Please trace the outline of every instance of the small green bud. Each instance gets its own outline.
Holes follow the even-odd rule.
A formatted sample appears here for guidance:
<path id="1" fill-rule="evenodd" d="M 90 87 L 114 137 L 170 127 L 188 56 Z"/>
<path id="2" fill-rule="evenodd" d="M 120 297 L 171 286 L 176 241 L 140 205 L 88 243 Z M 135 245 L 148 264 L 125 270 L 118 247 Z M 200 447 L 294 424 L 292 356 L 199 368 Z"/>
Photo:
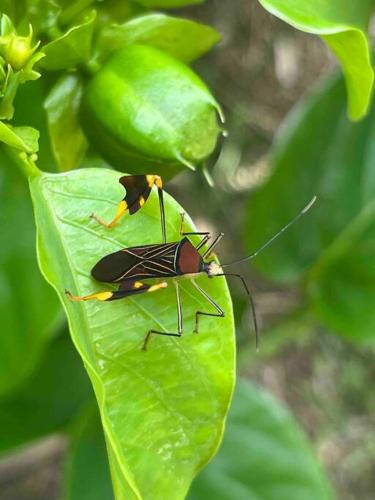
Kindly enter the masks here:
<path id="1" fill-rule="evenodd" d="M 4 14 L 0 18 L 0 120 L 8 120 L 13 117 L 14 109 L 13 102 L 17 92 L 19 85 L 31 80 L 35 80 L 41 76 L 36 70 L 35 72 L 34 66 L 44 55 L 41 51 L 37 51 L 39 42 L 33 46 L 33 32 L 31 24 L 29 27 L 29 33 L 26 37 L 18 35 L 14 26 L 10 18 Z"/>
<path id="2" fill-rule="evenodd" d="M 32 40 L 33 34 L 31 24 L 29 34 L 27 37 L 19 36 L 14 33 L 1 37 L 0 42 L 0 52 L 6 63 L 10 65 L 15 71 L 18 71 L 25 67 L 28 62 L 29 61 L 39 45 L 39 42 L 32 47 Z"/>

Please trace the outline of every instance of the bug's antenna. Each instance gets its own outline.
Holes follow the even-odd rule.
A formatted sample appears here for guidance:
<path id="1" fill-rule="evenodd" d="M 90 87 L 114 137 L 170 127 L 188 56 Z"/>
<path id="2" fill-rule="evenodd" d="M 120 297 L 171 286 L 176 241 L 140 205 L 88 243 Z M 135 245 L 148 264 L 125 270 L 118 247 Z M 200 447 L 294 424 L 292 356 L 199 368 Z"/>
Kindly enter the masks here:
<path id="1" fill-rule="evenodd" d="M 303 215 L 307 213 L 314 204 L 318 196 L 314 196 L 308 204 L 290 221 L 283 227 L 272 237 L 253 253 L 243 258 L 233 262 L 226 264 L 220 266 L 223 268 L 246 261 L 246 260 L 250 260 L 254 258 L 261 252 L 266 248 L 284 232 L 291 226 L 300 219 Z"/>

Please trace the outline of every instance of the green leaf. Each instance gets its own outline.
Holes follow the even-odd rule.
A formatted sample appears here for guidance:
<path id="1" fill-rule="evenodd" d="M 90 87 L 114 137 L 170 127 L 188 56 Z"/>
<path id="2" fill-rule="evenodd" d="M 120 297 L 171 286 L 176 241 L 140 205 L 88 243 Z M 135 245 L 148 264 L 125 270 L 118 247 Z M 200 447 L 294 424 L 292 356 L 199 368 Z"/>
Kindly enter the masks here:
<path id="1" fill-rule="evenodd" d="M 54 432 L 64 430 L 81 409 L 92 397 L 92 392 L 89 381 L 81 362 L 69 337 L 59 337 L 51 343 L 44 354 L 39 366 L 18 391 L 0 402 L 0 426 L 4 430 L 0 442 L 0 453 L 8 452 L 13 449 Z"/>
<path id="2" fill-rule="evenodd" d="M 362 134 L 371 117 L 358 124 L 350 123 L 345 115 L 345 91 L 342 79 L 334 78 L 326 81 L 295 106 L 280 128 L 271 152 L 272 175 L 266 184 L 259 189 L 250 200 L 245 232 L 249 251 L 255 250 L 301 210 L 316 193 L 318 199 L 315 205 L 306 216 L 253 261 L 253 265 L 269 278 L 276 281 L 292 283 L 298 281 L 319 257 L 321 253 L 345 227 L 360 207 L 362 196 L 361 192 L 360 169 L 354 167 L 362 162 L 362 156 L 366 150 L 366 134 Z"/>
<path id="3" fill-rule="evenodd" d="M 103 156 L 108 162 L 121 169 L 130 169 L 130 173 L 143 173 L 149 171 L 170 177 L 185 167 L 193 169 L 213 152 L 220 130 L 217 116 L 220 111 L 219 106 L 205 85 L 191 69 L 179 61 L 152 47 L 140 45 L 130 45 L 114 53 L 111 57 L 90 82 L 85 91 L 83 100 L 84 108 L 82 123 L 91 143 Z"/>
<path id="4" fill-rule="evenodd" d="M 17 168 L 7 156 L 0 149 L 0 214 L 1 234 L 0 261 L 0 311 L 1 325 L 0 346 L 0 395 L 7 393 L 26 379 L 36 366 L 60 315 L 60 308 L 56 298 L 41 276 L 37 266 L 35 251 L 35 240 L 32 208 L 24 179 L 20 177 Z"/>
<path id="5" fill-rule="evenodd" d="M 64 494 L 63 498 L 66 500 L 80 500 L 84 499 L 95 500 L 109 500 L 113 498 L 112 487 L 104 437 L 97 408 L 91 405 L 85 412 L 80 414 L 78 418 L 73 432 L 71 436 L 71 443 L 69 448 L 65 467 L 64 488 Z"/>
<path id="6" fill-rule="evenodd" d="M 4 15 L 4 13 L 9 17 L 12 19 L 14 19 L 15 9 L 15 5 L 16 1 L 14 0 L 3 0 L 2 3 L 1 7 L 1 11 Z"/>
<path id="7" fill-rule="evenodd" d="M 47 171 L 57 171 L 57 166 L 51 148 L 50 137 L 48 131 L 47 119 L 45 110 L 43 106 L 43 101 L 45 98 L 43 91 L 42 82 L 39 80 L 20 87 L 15 100 L 15 113 L 12 123 L 16 126 L 23 126 L 27 121 L 27 124 L 38 130 L 40 134 L 38 156 L 38 167 Z"/>
<path id="8" fill-rule="evenodd" d="M 0 141 L 13 148 L 19 151 L 31 154 L 38 152 L 38 145 L 39 133 L 37 130 L 30 127 L 13 127 L 4 123 L 0 121 Z"/>
<path id="9" fill-rule="evenodd" d="M 74 68 L 78 65 L 88 61 L 91 55 L 91 49 L 94 27 L 96 16 L 96 12 L 92 11 L 89 15 L 85 16 L 84 21 L 79 25 L 75 26 L 68 30 L 65 34 L 49 43 L 43 47 L 43 51 L 46 57 L 41 61 L 40 65 L 47 70 L 57 70 Z"/>
<path id="10" fill-rule="evenodd" d="M 354 339 L 374 339 L 375 309 L 374 304 L 375 278 L 371 261 L 375 236 L 372 231 L 370 212 L 375 195 L 375 149 L 373 145 L 375 126 L 375 106 L 371 108 L 368 116 L 360 123 L 350 123 L 345 114 L 345 91 L 342 79 L 335 78 L 326 82 L 294 109 L 283 125 L 273 150 L 273 173 L 268 183 L 258 191 L 252 199 L 246 225 L 248 248 L 252 250 L 256 248 L 297 213 L 315 193 L 319 196 L 315 206 L 295 227 L 291 229 L 254 261 L 254 265 L 266 276 L 277 281 L 294 282 L 308 279 L 308 293 L 319 320 L 336 331 Z"/>
<path id="11" fill-rule="evenodd" d="M 121 25 L 113 25 L 104 28 L 97 43 L 95 61 L 104 61 L 111 52 L 126 45 L 139 43 L 155 47 L 186 63 L 189 63 L 198 58 L 208 51 L 219 41 L 220 37 L 216 30 L 209 26 L 194 22 L 189 20 L 177 18 L 160 14 L 151 14 L 135 18 Z"/>
<path id="12" fill-rule="evenodd" d="M 192 500 L 205 500 L 211 498 L 218 500 L 278 500 L 282 499 L 295 500 L 327 500 L 333 498 L 329 484 L 299 427 L 287 411 L 268 394 L 245 382 L 240 382 L 237 386 L 232 407 L 230 411 L 223 443 L 217 456 L 199 476 L 194 482 L 188 498 Z"/>
<path id="13" fill-rule="evenodd" d="M 58 175 L 43 174 L 30 180 L 38 231 L 38 249 L 41 269 L 64 303 L 73 339 L 91 379 L 98 402 L 109 451 L 111 470 L 117 498 L 141 498 L 148 499 L 183 498 L 193 477 L 211 458 L 220 442 L 225 418 L 234 383 L 234 338 L 231 300 L 224 279 L 199 278 L 199 282 L 227 312 L 226 318 L 204 318 L 199 336 L 192 334 L 195 310 L 211 310 L 203 297 L 197 297 L 189 280 L 181 282 L 182 300 L 185 323 L 185 334 L 182 339 L 153 337 L 147 352 L 140 350 L 146 334 L 152 327 L 174 332 L 177 326 L 176 307 L 173 285 L 157 293 L 145 294 L 119 301 L 104 303 L 93 301 L 78 303 L 69 301 L 64 294 L 65 287 L 77 294 L 110 289 L 108 285 L 96 283 L 90 276 L 90 269 L 102 256 L 120 248 L 161 241 L 157 194 L 153 194 L 139 213 L 127 218 L 110 231 L 88 217 L 93 212 L 107 218 L 111 217 L 124 191 L 118 183 L 119 173 L 105 169 L 86 169 Z M 178 240 L 181 207 L 169 196 L 165 199 L 169 241 Z"/>
<path id="14" fill-rule="evenodd" d="M 375 198 L 366 205 L 334 242 L 322 255 L 311 271 L 308 276 L 308 291 L 314 312 L 320 321 L 333 330 L 351 339 L 374 343 L 375 339 L 375 261 L 374 257 L 375 241 Z"/>
<path id="15" fill-rule="evenodd" d="M 47 113 L 50 136 L 55 157 L 61 171 L 73 169 L 79 166 L 87 148 L 87 142 L 80 125 L 79 118 L 79 111 L 82 95 L 82 83 L 78 75 L 64 75 L 54 86 L 48 96 L 44 104 Z"/>
<path id="16" fill-rule="evenodd" d="M 367 29 L 374 5 L 374 0 L 364 0 L 359 3 L 348 2 L 344 0 L 321 0 L 314 2 L 307 0 L 259 0 L 262 5 L 270 12 L 298 29 L 310 33 L 320 35 L 340 61 L 346 80 L 348 95 L 348 114 L 352 120 L 358 120 L 365 115 L 369 107 L 374 78 L 367 35 Z"/>
<path id="17" fill-rule="evenodd" d="M 53 32 L 58 29 L 58 18 L 61 11 L 61 0 L 14 0 L 15 5 L 13 14 L 8 14 L 16 25 L 24 30 L 31 24 L 36 35 L 43 33 Z"/>
<path id="18" fill-rule="evenodd" d="M 146 7 L 155 8 L 172 8 L 183 7 L 187 5 L 197 4 L 205 2 L 202 0 L 135 0 L 137 3 Z"/>

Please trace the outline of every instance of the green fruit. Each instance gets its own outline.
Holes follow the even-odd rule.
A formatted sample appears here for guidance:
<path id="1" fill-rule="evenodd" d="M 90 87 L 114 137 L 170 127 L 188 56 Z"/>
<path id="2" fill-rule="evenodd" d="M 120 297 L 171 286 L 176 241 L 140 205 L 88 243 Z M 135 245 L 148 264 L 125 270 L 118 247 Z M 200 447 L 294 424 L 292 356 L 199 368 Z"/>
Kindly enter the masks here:
<path id="1" fill-rule="evenodd" d="M 190 68 L 166 54 L 149 46 L 130 45 L 114 53 L 104 66 L 97 72 L 89 83 L 84 93 L 82 119 L 84 129 L 92 144 L 111 164 L 129 173 L 150 172 L 170 177 L 185 167 L 194 168 L 210 155 L 215 148 L 217 138 L 221 131 L 218 121 L 219 106 L 205 85 Z"/>

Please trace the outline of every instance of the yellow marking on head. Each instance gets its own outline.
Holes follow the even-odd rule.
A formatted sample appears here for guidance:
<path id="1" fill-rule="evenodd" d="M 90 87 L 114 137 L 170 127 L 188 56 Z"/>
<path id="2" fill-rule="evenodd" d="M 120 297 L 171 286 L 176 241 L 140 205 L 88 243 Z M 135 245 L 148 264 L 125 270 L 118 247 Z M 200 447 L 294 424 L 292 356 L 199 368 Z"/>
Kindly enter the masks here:
<path id="1" fill-rule="evenodd" d="M 154 181 L 156 185 L 159 189 L 162 189 L 162 180 L 160 176 L 153 176 L 155 177 L 155 181 Z"/>
<path id="2" fill-rule="evenodd" d="M 139 201 L 139 203 L 141 207 L 145 204 L 145 200 L 143 196 L 140 196 Z"/>
<path id="3" fill-rule="evenodd" d="M 141 282 L 135 282 L 134 284 L 134 288 L 137 289 L 141 288 L 143 285 L 143 283 Z"/>
<path id="4" fill-rule="evenodd" d="M 163 283 L 156 284 L 151 286 L 147 291 L 148 292 L 153 292 L 163 288 L 165 288 L 169 285 L 165 282 L 161 282 Z"/>

